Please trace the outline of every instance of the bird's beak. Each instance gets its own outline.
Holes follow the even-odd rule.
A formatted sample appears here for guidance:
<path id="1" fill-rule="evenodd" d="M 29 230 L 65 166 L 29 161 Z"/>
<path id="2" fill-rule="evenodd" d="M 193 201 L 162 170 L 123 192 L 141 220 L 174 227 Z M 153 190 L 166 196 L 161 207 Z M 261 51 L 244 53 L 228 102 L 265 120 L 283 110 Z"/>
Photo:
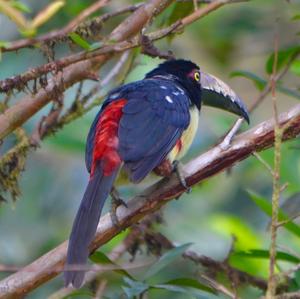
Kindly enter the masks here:
<path id="1" fill-rule="evenodd" d="M 200 81 L 201 85 L 202 97 L 201 95 L 203 105 L 219 108 L 233 113 L 239 116 L 244 118 L 249 125 L 249 114 L 245 105 L 243 101 L 239 97 L 229 86 L 219 79 L 212 75 L 202 72 L 201 73 L 201 77 Z"/>

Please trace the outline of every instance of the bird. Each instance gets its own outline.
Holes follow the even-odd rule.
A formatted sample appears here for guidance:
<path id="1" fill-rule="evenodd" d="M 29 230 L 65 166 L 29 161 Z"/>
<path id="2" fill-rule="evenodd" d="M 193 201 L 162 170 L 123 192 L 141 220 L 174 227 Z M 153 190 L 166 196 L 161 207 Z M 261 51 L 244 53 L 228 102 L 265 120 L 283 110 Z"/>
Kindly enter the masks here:
<path id="1" fill-rule="evenodd" d="M 80 288 L 84 279 L 85 271 L 72 269 L 72 265 L 86 265 L 89 253 L 88 248 L 95 234 L 105 201 L 114 188 L 114 184 L 121 170 L 125 172 L 131 182 L 136 183 L 140 182 L 151 173 L 162 176 L 168 176 L 176 169 L 179 161 L 186 153 L 190 147 L 196 135 L 201 107 L 205 105 L 222 109 L 235 114 L 249 122 L 249 116 L 246 106 L 239 96 L 226 84 L 216 77 L 200 70 L 197 64 L 191 61 L 183 59 L 172 59 L 162 63 L 145 75 L 144 79 L 120 86 L 109 92 L 94 120 L 89 131 L 86 144 L 85 160 L 87 169 L 90 175 L 88 183 L 73 224 L 69 240 L 64 275 L 65 285 Z M 186 186 L 184 179 L 179 171 L 179 176 L 182 182 Z"/>

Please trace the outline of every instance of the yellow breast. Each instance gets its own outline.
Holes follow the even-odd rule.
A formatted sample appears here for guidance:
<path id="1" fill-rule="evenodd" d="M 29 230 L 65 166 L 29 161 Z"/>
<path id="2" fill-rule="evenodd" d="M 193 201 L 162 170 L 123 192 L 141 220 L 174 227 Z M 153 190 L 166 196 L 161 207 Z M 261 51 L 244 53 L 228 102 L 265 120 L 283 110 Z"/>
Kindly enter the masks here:
<path id="1" fill-rule="evenodd" d="M 192 143 L 196 134 L 198 127 L 199 117 L 199 113 L 198 109 L 195 107 L 190 110 L 190 114 L 191 118 L 190 120 L 190 124 L 186 130 L 183 133 L 180 139 L 181 141 L 181 148 L 175 145 L 175 146 L 168 155 L 167 157 L 171 163 L 175 160 L 180 160 L 187 152 L 191 146 Z M 122 185 L 126 185 L 129 181 L 128 176 L 125 170 L 121 168 L 121 170 L 115 183 L 116 183 L 117 186 Z M 151 180 L 154 176 L 148 175 L 147 178 Z"/>
<path id="2" fill-rule="evenodd" d="M 177 145 L 172 150 L 169 154 L 168 157 L 171 163 L 175 160 L 179 160 L 186 154 L 190 147 L 193 141 L 196 134 L 198 128 L 199 116 L 199 112 L 197 108 L 196 107 L 192 107 L 190 111 L 190 117 L 191 115 L 190 123 L 188 127 L 183 133 L 180 140 L 181 140 L 181 147 Z"/>

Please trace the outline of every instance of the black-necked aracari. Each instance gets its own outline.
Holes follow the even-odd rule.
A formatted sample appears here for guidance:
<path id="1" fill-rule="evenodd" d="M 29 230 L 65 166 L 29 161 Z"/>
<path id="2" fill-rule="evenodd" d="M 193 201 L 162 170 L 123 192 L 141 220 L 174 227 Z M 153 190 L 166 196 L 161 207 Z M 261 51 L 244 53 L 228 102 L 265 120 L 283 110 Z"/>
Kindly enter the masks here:
<path id="1" fill-rule="evenodd" d="M 199 114 L 202 104 L 219 108 L 237 114 L 249 122 L 248 112 L 243 102 L 225 83 L 211 75 L 201 72 L 198 66 L 189 60 L 168 60 L 146 74 L 143 80 L 120 86 L 109 93 L 94 121 L 88 135 L 86 147 L 86 165 L 90 174 L 90 178 L 74 222 L 69 240 L 66 265 L 85 265 L 89 254 L 88 247 L 94 237 L 104 203 L 111 191 L 120 169 L 124 169 L 133 183 L 138 183 L 146 177 L 152 171 L 160 175 L 168 175 L 172 169 L 172 163 L 182 157 L 190 147 L 197 131 Z M 64 276 L 66 285 L 72 284 L 76 288 L 80 287 L 84 278 L 84 271 L 70 271 L 66 270 Z"/>

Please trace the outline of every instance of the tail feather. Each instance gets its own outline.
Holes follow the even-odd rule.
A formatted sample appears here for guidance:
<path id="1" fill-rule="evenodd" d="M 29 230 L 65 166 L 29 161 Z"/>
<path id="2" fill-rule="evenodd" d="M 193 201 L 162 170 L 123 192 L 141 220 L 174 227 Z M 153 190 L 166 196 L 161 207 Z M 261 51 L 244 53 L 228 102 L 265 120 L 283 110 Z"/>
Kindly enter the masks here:
<path id="1" fill-rule="evenodd" d="M 95 171 L 93 176 L 90 180 L 86 189 L 82 200 L 73 224 L 68 247 L 66 263 L 67 266 L 72 265 L 85 265 L 89 254 L 88 246 L 89 246 L 95 234 L 104 203 L 110 192 L 118 170 L 114 170 L 109 176 L 105 176 L 99 164 Z M 65 285 L 67 286 L 70 284 L 77 288 L 81 287 L 85 275 L 85 271 L 71 271 L 65 270 L 64 275 Z"/>

